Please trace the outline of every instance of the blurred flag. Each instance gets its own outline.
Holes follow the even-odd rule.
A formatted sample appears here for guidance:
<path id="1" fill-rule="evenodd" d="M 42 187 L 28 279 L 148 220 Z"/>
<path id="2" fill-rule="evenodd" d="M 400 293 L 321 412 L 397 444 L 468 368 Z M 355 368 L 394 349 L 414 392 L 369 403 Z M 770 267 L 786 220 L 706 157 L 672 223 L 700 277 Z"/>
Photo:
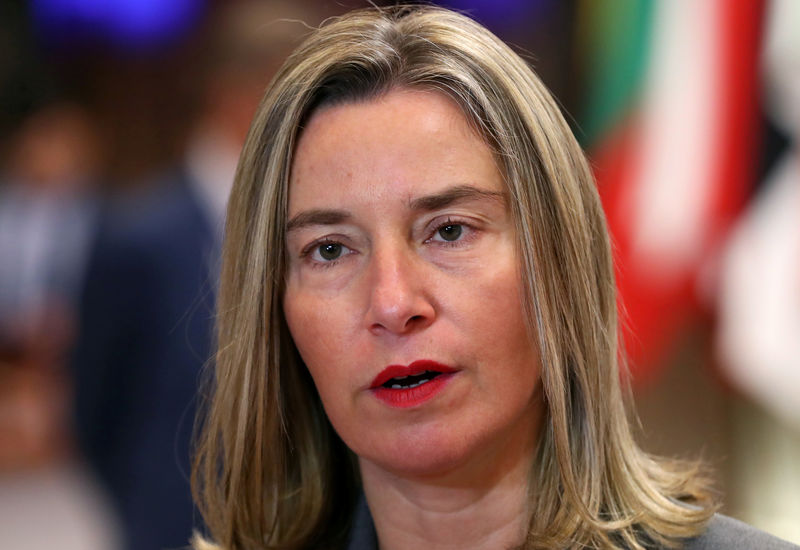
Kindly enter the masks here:
<path id="1" fill-rule="evenodd" d="M 733 383 L 769 411 L 796 427 L 800 427 L 800 154 L 796 143 L 800 134 L 800 4 L 794 0 L 781 0 L 770 3 L 763 61 L 766 90 L 765 114 L 782 138 L 773 163 L 768 168 L 756 199 L 737 225 L 725 250 L 719 295 L 719 320 L 717 348 L 725 373 Z"/>
<path id="2" fill-rule="evenodd" d="M 609 4 L 584 0 L 579 8 L 579 48 L 587 74 L 585 110 L 580 120 L 608 217 L 614 243 L 626 344 L 634 380 L 645 380 L 664 360 L 677 336 L 697 309 L 696 285 L 701 266 L 712 256 L 747 197 L 752 182 L 756 155 L 757 67 L 763 3 L 756 0 L 620 0 Z"/>

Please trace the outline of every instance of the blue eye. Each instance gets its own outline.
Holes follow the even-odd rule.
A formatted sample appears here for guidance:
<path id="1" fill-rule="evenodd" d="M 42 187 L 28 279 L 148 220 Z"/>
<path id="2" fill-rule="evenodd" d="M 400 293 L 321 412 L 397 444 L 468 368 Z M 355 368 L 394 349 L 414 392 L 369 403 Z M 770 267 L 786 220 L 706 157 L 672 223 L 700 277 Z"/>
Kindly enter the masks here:
<path id="1" fill-rule="evenodd" d="M 462 232 L 462 225 L 458 224 L 448 224 L 441 227 L 437 230 L 438 235 L 445 241 L 455 241 L 461 236 Z"/>

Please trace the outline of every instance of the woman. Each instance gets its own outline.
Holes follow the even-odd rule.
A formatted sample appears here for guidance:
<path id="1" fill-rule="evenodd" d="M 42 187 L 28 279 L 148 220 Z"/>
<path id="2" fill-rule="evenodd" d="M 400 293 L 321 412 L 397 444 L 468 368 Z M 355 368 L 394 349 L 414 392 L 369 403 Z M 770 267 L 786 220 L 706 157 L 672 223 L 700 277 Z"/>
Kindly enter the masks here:
<path id="1" fill-rule="evenodd" d="M 243 151 L 229 208 L 219 308 L 216 374 L 194 473 L 197 498 L 213 539 L 223 548 L 637 548 L 706 543 L 730 527 L 727 520 L 711 519 L 715 509 L 695 468 L 647 456 L 632 442 L 619 382 L 615 289 L 605 221 L 587 163 L 551 97 L 525 63 L 489 32 L 465 17 L 435 7 L 356 11 L 319 28 L 287 61 L 266 93 Z"/>

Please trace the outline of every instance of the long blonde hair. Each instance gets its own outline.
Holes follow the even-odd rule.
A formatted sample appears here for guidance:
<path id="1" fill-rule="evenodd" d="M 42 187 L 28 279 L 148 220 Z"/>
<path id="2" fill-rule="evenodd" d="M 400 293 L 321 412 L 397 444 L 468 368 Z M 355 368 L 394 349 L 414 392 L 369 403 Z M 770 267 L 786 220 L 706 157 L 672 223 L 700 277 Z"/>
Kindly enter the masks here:
<path id="1" fill-rule="evenodd" d="M 334 548 L 343 546 L 359 487 L 358 473 L 350 453 L 329 424 L 312 382 L 294 346 L 281 309 L 285 260 L 285 235 L 288 183 L 294 148 L 305 120 L 322 104 L 368 100 L 398 87 L 435 89 L 451 97 L 493 149 L 507 184 L 520 254 L 527 326 L 541 353 L 545 420 L 529 485 L 533 512 L 525 548 L 641 548 L 651 543 L 671 544 L 700 532 L 713 512 L 701 476 L 681 463 L 650 458 L 635 445 L 627 419 L 620 382 L 615 281 L 605 220 L 588 164 L 553 99 L 526 63 L 491 33 L 467 17 L 433 6 L 359 10 L 328 22 L 314 33 L 292 54 L 270 85 L 255 117 L 241 157 L 229 204 L 219 299 L 216 364 L 193 471 L 193 488 L 211 538 L 227 550 L 274 548 Z"/>

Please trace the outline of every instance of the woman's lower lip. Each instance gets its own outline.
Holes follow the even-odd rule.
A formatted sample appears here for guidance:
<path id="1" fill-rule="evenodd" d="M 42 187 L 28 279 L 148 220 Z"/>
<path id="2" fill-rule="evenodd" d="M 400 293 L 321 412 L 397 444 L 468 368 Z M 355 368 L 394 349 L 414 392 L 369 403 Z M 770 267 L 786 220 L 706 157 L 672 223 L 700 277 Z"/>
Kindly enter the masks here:
<path id="1" fill-rule="evenodd" d="M 378 399 L 393 407 L 402 408 L 407 408 L 419 405 L 433 398 L 443 390 L 455 373 L 443 373 L 422 384 L 415 387 L 401 388 L 388 388 L 381 386 L 374 388 L 371 390 Z"/>

